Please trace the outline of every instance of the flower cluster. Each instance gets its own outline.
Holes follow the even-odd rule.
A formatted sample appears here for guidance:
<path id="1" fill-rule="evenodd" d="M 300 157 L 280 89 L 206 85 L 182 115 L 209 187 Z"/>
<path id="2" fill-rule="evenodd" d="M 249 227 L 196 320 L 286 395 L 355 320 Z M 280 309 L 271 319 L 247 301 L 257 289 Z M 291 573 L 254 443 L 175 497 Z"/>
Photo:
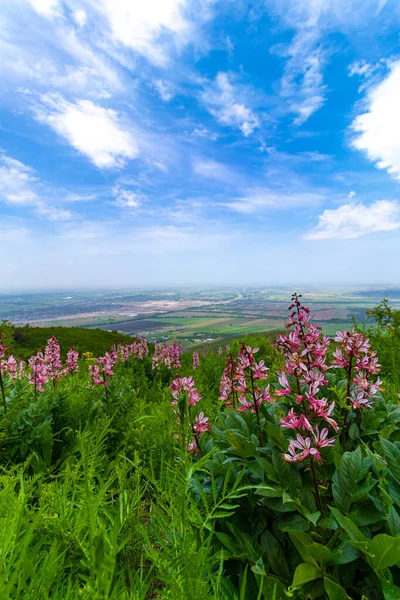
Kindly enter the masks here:
<path id="1" fill-rule="evenodd" d="M 258 410 L 263 402 L 272 402 L 273 400 L 270 394 L 270 385 L 264 386 L 260 383 L 267 379 L 268 375 L 268 370 L 263 359 L 258 364 L 253 356 L 258 352 L 258 348 L 251 349 L 249 345 L 243 345 L 239 351 L 237 360 L 232 357 L 232 355 L 228 355 L 220 385 L 220 399 L 226 401 L 229 406 L 234 405 L 238 410 L 242 411 L 249 410 L 256 413 L 258 418 Z"/>
<path id="2" fill-rule="evenodd" d="M 195 351 L 193 353 L 193 370 L 195 370 L 200 367 L 200 364 L 199 353 Z"/>
<path id="3" fill-rule="evenodd" d="M 48 341 L 44 353 L 39 352 L 28 360 L 28 382 L 34 387 L 35 393 L 45 391 L 45 384 L 51 381 L 54 388 L 59 380 L 70 372 L 76 372 L 78 369 L 78 363 L 79 355 L 77 351 L 72 348 L 68 351 L 65 365 L 62 364 L 60 353 L 60 345 L 57 339 L 53 336 Z M 18 373 L 20 377 L 24 376 L 25 364 L 19 364 Z"/>
<path id="4" fill-rule="evenodd" d="M 320 328 L 310 323 L 310 313 L 309 309 L 301 305 L 300 296 L 295 294 L 289 307 L 289 317 L 286 327 L 294 327 L 288 335 L 280 335 L 276 343 L 277 347 L 283 351 L 285 360 L 284 370 L 280 373 L 278 379 L 280 387 L 275 392 L 277 397 L 285 396 L 294 404 L 280 422 L 282 427 L 294 430 L 307 432 L 309 436 L 305 438 L 298 432 L 295 440 L 290 441 L 288 453 L 284 454 L 284 459 L 291 462 L 301 462 L 308 458 L 314 460 L 321 461 L 320 448 L 330 446 L 335 442 L 335 438 L 328 438 L 328 424 L 337 432 L 338 426 L 333 416 L 335 402 L 330 402 L 323 396 L 321 388 L 327 385 L 326 373 L 329 368 L 327 361 L 327 355 L 330 342 L 329 338 L 323 335 Z M 325 425 L 319 434 L 319 428 L 321 424 Z"/>
<path id="5" fill-rule="evenodd" d="M 53 336 L 48 340 L 44 355 L 44 362 L 46 366 L 46 374 L 49 380 L 55 383 L 62 377 L 65 373 L 62 366 L 60 352 L 60 345 L 57 339 Z"/>
<path id="6" fill-rule="evenodd" d="M 192 377 L 185 377 L 181 378 L 178 375 L 169 386 L 170 387 L 173 399 L 171 403 L 174 405 L 178 404 L 178 400 L 184 392 L 186 392 L 189 406 L 195 406 L 201 398 L 195 386 L 195 383 Z"/>
<path id="7" fill-rule="evenodd" d="M 178 416 L 178 424 L 184 429 L 187 422 L 190 428 L 190 438 L 187 449 L 190 451 L 201 454 L 201 447 L 199 441 L 200 435 L 211 428 L 206 416 L 201 412 L 193 419 L 191 411 L 197 404 L 201 398 L 198 392 L 192 377 L 182 377 L 176 376 L 170 386 L 172 397 L 171 403 Z"/>
<path id="8" fill-rule="evenodd" d="M 79 353 L 73 348 L 72 348 L 67 352 L 66 367 L 69 372 L 77 372 L 79 369 L 78 365 Z"/>
<path id="9" fill-rule="evenodd" d="M 347 373 L 346 408 L 343 419 L 343 426 L 346 427 L 346 418 L 350 408 L 357 409 L 371 406 L 371 402 L 380 388 L 381 380 L 371 381 L 371 377 L 379 373 L 380 366 L 375 352 L 371 351 L 369 340 L 353 329 L 351 332 L 337 332 L 335 339 L 337 343 L 331 364 L 327 364 L 327 359 L 330 339 L 323 335 L 320 328 L 310 323 L 310 310 L 301 304 L 300 296 L 294 294 L 287 325 L 292 331 L 287 335 L 280 335 L 277 340 L 277 346 L 284 352 L 285 368 L 279 375 L 280 388 L 275 391 L 277 397 L 286 397 L 293 402 L 288 412 L 280 421 L 282 427 L 297 430 L 296 439 L 290 442 L 288 452 L 284 457 L 287 461 L 300 462 L 307 458 L 321 462 L 320 449 L 334 444 L 335 439 L 329 437 L 328 425 L 337 432 L 339 428 L 335 413 L 335 402 L 329 402 L 324 396 L 323 389 L 327 384 L 326 373 L 331 368 L 343 368 Z M 307 432 L 305 439 L 301 432 Z"/>
<path id="10" fill-rule="evenodd" d="M 132 355 L 140 360 L 142 360 L 145 355 L 146 357 L 149 353 L 148 345 L 146 339 L 142 338 L 138 338 L 131 344 L 132 354 Z"/>
<path id="11" fill-rule="evenodd" d="M 351 332 L 337 332 L 335 340 L 338 344 L 336 349 L 333 353 L 334 357 L 332 368 L 342 368 L 346 371 L 348 380 L 347 399 L 351 404 L 354 409 L 372 406 L 372 401 L 381 387 L 382 382 L 379 378 L 374 382 L 370 380 L 370 377 L 379 373 L 380 369 L 376 351 L 372 351 L 370 345 L 369 340 L 359 333 L 355 333 L 354 327 Z"/>
<path id="12" fill-rule="evenodd" d="M 3 344 L 0 337 L 0 375 L 4 375 L 7 376 L 11 379 L 16 379 L 18 376 L 20 366 L 17 362 L 13 355 L 11 355 L 6 359 L 6 354 L 7 348 Z"/>
<path id="13" fill-rule="evenodd" d="M 37 392 L 45 392 L 45 385 L 49 380 L 49 368 L 45 360 L 44 356 L 42 352 L 38 352 L 37 354 L 31 357 L 28 361 L 29 370 L 28 379 L 29 383 L 34 387 L 35 397 Z"/>
<path id="14" fill-rule="evenodd" d="M 106 388 L 108 385 L 108 381 L 112 378 L 114 374 L 113 367 L 117 364 L 118 360 L 118 354 L 114 351 L 110 351 L 110 353 L 107 352 L 103 357 L 96 358 L 94 364 L 89 365 L 89 372 L 93 380 L 94 385 L 102 385 Z"/>
<path id="15" fill-rule="evenodd" d="M 319 449 L 333 445 L 336 439 L 332 438 L 328 439 L 328 428 L 323 428 L 320 434 L 318 425 L 315 426 L 316 432 L 312 431 L 312 437 L 307 437 L 305 438 L 298 433 L 295 440 L 291 440 L 288 448 L 288 452 L 283 455 L 284 459 L 289 462 L 302 462 L 308 457 L 320 463 L 322 462 L 322 458 L 320 454 Z"/>
<path id="16" fill-rule="evenodd" d="M 152 361 L 152 366 L 153 370 L 159 369 L 160 365 L 165 365 L 168 369 L 175 368 L 180 368 L 181 366 L 180 358 L 182 353 L 182 347 L 179 343 L 174 343 L 170 345 L 163 345 L 159 343 L 156 343 Z"/>
<path id="17" fill-rule="evenodd" d="M 225 367 L 220 382 L 220 400 L 224 402 L 229 407 L 236 407 L 238 394 L 236 387 L 236 375 L 239 371 L 239 366 L 238 362 L 231 353 L 229 353 L 225 363 Z"/>

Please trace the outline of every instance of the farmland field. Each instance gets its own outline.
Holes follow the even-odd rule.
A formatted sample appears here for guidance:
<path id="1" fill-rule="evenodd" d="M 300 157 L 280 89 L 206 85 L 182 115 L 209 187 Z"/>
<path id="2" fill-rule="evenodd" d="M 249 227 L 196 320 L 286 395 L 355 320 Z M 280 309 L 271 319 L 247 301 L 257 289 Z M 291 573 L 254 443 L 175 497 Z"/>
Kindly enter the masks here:
<path id="1" fill-rule="evenodd" d="M 225 340 L 248 333 L 276 331 L 283 328 L 287 307 L 290 300 L 291 288 L 245 288 L 170 290 L 140 290 L 72 291 L 47 294 L 36 293 L 0 296 L 0 319 L 7 319 L 19 325 L 28 323 L 40 326 L 72 326 L 84 328 L 97 328 L 108 331 L 116 331 L 133 336 L 143 336 L 152 341 L 178 340 L 186 347 L 219 342 L 223 344 Z M 331 289 L 305 289 L 303 295 L 310 308 L 313 320 L 329 335 L 333 335 L 337 329 L 351 328 L 353 321 L 362 323 L 369 321 L 366 312 L 387 296 L 394 307 L 400 306 L 400 294 L 397 288 L 381 288 L 353 289 L 336 287 Z"/>

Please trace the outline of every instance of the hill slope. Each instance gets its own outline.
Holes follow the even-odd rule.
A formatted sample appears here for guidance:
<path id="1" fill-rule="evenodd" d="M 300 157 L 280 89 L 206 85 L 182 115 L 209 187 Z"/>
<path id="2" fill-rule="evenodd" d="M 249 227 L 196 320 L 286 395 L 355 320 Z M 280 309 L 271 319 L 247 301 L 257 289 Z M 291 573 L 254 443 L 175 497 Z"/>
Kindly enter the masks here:
<path id="1" fill-rule="evenodd" d="M 73 347 L 81 353 L 86 352 L 90 352 L 95 356 L 99 356 L 108 351 L 113 344 L 124 344 L 132 342 L 132 338 L 122 334 L 114 332 L 109 332 L 98 329 L 83 329 L 72 327 L 47 327 L 49 328 L 24 326 L 13 328 L 14 341 L 10 346 L 10 351 L 17 357 L 21 359 L 26 360 L 39 350 L 44 350 L 48 339 L 54 335 L 60 343 L 62 354 L 65 355 L 69 348 Z"/>

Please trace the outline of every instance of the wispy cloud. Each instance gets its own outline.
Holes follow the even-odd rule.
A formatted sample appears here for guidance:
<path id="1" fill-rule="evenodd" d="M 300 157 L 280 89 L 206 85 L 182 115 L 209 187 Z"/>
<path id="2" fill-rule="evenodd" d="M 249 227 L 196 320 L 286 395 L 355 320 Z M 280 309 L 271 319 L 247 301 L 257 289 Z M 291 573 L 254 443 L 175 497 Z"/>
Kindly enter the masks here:
<path id="1" fill-rule="evenodd" d="M 19 205 L 36 203 L 38 200 L 38 195 L 36 191 L 39 182 L 35 174 L 34 170 L 19 161 L 8 156 L 4 153 L 0 153 L 0 198 L 8 202 Z"/>
<path id="2" fill-rule="evenodd" d="M 193 163 L 193 169 L 195 173 L 204 177 L 226 182 L 231 181 L 236 178 L 236 175 L 230 167 L 217 161 L 205 159 L 196 159 Z"/>
<path id="3" fill-rule="evenodd" d="M 310 27 L 298 32 L 291 43 L 286 49 L 284 54 L 288 59 L 284 68 L 284 74 L 280 83 L 281 88 L 280 94 L 289 104 L 289 111 L 298 114 L 294 121 L 294 125 L 301 125 L 309 119 L 311 115 L 322 107 L 326 99 L 325 93 L 326 87 L 323 81 L 323 68 L 326 62 L 326 54 L 319 41 L 319 30 L 315 27 Z"/>
<path id="4" fill-rule="evenodd" d="M 73 219 L 74 215 L 70 210 L 50 205 L 47 200 L 47 196 L 51 195 L 47 189 L 45 184 L 39 179 L 34 169 L 11 157 L 2 152 L 0 155 L 0 202 L 4 201 L 20 207 L 29 206 L 35 211 L 37 215 L 50 221 L 63 221 Z"/>
<path id="5" fill-rule="evenodd" d="M 146 196 L 142 194 L 129 189 L 126 189 L 119 186 L 115 186 L 112 191 L 112 193 L 115 199 L 115 203 L 119 208 L 128 209 L 136 209 L 140 207 L 146 199 Z"/>
<path id="6" fill-rule="evenodd" d="M 280 190 L 276 190 L 265 188 L 249 189 L 246 194 L 231 201 L 223 203 L 223 206 L 237 212 L 250 214 L 255 213 L 269 209 L 285 210 L 303 206 L 309 206 L 320 202 L 324 199 L 324 195 L 316 192 L 297 192 Z"/>
<path id="7" fill-rule="evenodd" d="M 245 137 L 253 133 L 255 129 L 260 128 L 260 122 L 259 118 L 246 101 L 238 101 L 239 98 L 243 99 L 250 95 L 245 86 L 236 81 L 234 77 L 224 72 L 219 72 L 213 82 L 207 85 L 201 95 L 201 99 L 211 114 L 216 118 L 218 122 L 224 125 L 240 129 Z"/>
<path id="8" fill-rule="evenodd" d="M 368 206 L 362 203 L 356 204 L 349 204 L 343 205 L 336 209 L 325 210 L 318 218 L 318 225 L 304 237 L 309 240 L 321 240 L 334 238 L 345 239 L 357 238 L 371 233 L 394 230 L 400 228 L 400 203 L 395 201 L 381 200 L 375 202 Z"/>
<path id="9" fill-rule="evenodd" d="M 174 97 L 174 93 L 170 85 L 166 84 L 163 80 L 159 79 L 155 79 L 153 82 L 153 85 L 160 97 L 164 102 L 168 102 Z"/>
<path id="10" fill-rule="evenodd" d="M 36 212 L 40 217 L 44 217 L 50 221 L 68 221 L 73 219 L 74 217 L 73 213 L 70 210 L 52 206 L 46 204 L 42 202 L 38 202 Z"/>

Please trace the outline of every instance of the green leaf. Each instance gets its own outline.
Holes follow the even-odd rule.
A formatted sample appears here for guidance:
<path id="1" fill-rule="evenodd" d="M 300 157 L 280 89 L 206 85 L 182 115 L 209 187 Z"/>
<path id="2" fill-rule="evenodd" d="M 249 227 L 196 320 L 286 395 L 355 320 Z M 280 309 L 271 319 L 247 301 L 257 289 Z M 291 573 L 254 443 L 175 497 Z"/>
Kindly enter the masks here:
<path id="1" fill-rule="evenodd" d="M 400 562 L 400 537 L 392 537 L 386 534 L 379 534 L 373 538 L 369 545 L 368 551 L 371 555 L 370 560 L 372 567 L 377 571 L 383 570 Z"/>
<path id="2" fill-rule="evenodd" d="M 268 531 L 265 531 L 261 537 L 260 543 L 262 548 L 266 553 L 265 557 L 274 573 L 279 576 L 286 579 L 289 575 L 289 569 L 283 548 L 276 538 Z"/>
<path id="3" fill-rule="evenodd" d="M 354 547 L 352 543 L 346 540 L 340 544 L 339 547 L 332 550 L 332 560 L 333 564 L 347 564 L 357 559 L 361 555 L 357 548 Z"/>
<path id="4" fill-rule="evenodd" d="M 332 488 L 334 499 L 336 504 L 342 512 L 348 512 L 352 501 L 356 501 L 367 495 L 368 491 L 368 485 L 364 482 L 358 485 L 364 479 L 368 472 L 372 463 L 369 457 L 363 457 L 359 446 L 354 452 L 345 452 L 341 458 L 339 466 L 333 477 L 333 484 Z"/>
<path id="5" fill-rule="evenodd" d="M 400 517 L 395 507 L 391 506 L 388 512 L 388 522 L 391 533 L 395 536 L 400 536 Z"/>
<path id="6" fill-rule="evenodd" d="M 330 560 L 332 556 L 331 551 L 327 547 L 317 543 L 307 534 L 303 532 L 289 532 L 289 535 L 293 543 L 304 561 L 317 566 L 322 566 Z"/>
<path id="7" fill-rule="evenodd" d="M 269 423 L 266 429 L 269 441 L 270 441 L 282 451 L 286 450 L 287 444 L 286 440 L 281 427 L 278 425 L 271 423 Z"/>
<path id="8" fill-rule="evenodd" d="M 301 514 L 315 526 L 321 514 L 319 511 L 313 512 L 315 513 L 311 513 L 298 498 L 294 498 L 285 491 L 282 495 L 282 500 L 284 504 L 293 504 Z"/>
<path id="9" fill-rule="evenodd" d="M 330 517 L 325 517 L 319 521 L 318 525 L 323 528 L 330 529 L 334 531 L 338 528 L 338 524 L 337 524 L 336 520 Z"/>
<path id="10" fill-rule="evenodd" d="M 380 579 L 382 590 L 384 596 L 384 600 L 399 600 L 400 596 L 400 587 L 399 587 L 388 581 Z"/>
<path id="11" fill-rule="evenodd" d="M 297 566 L 295 571 L 291 589 L 294 590 L 299 588 L 311 581 L 314 581 L 322 576 L 320 570 L 314 566 L 308 563 L 302 563 Z"/>
<path id="12" fill-rule="evenodd" d="M 339 524 L 342 529 L 347 533 L 349 537 L 352 541 L 367 542 L 367 538 L 363 535 L 359 529 L 350 518 L 343 516 L 336 508 L 331 508 L 331 512 L 334 517 Z"/>
<path id="13" fill-rule="evenodd" d="M 288 594 L 285 593 L 285 589 L 282 583 L 277 579 L 273 577 L 269 576 L 264 576 L 262 580 L 262 589 L 264 598 L 270 600 L 288 600 Z"/>
<path id="14" fill-rule="evenodd" d="M 353 423 L 349 428 L 348 433 L 351 440 L 355 440 L 359 435 L 360 432 L 358 427 L 356 423 Z"/>
<path id="15" fill-rule="evenodd" d="M 288 532 L 289 531 L 308 531 L 310 527 L 309 523 L 299 514 L 293 514 L 295 515 L 290 515 L 281 519 L 277 522 L 277 526 L 279 530 Z"/>
<path id="16" fill-rule="evenodd" d="M 283 493 L 283 491 L 280 487 L 276 486 L 265 485 L 261 485 L 256 487 L 256 494 L 267 497 L 281 497 Z"/>
<path id="17" fill-rule="evenodd" d="M 395 444 L 387 440 L 380 437 L 380 442 L 383 454 L 386 459 L 390 471 L 400 482 L 400 451 Z"/>
<path id="18" fill-rule="evenodd" d="M 349 514 L 349 518 L 353 520 L 356 525 L 361 527 L 376 523 L 384 519 L 384 515 L 373 505 L 358 504 L 353 506 Z"/>
<path id="19" fill-rule="evenodd" d="M 326 592 L 329 600 L 351 600 L 344 589 L 340 585 L 333 581 L 327 578 L 324 578 L 324 583 Z"/>
<path id="20" fill-rule="evenodd" d="M 231 551 L 233 555 L 238 556 L 242 553 L 239 547 L 237 547 L 234 541 L 231 537 L 226 534 L 222 532 L 215 532 L 216 537 L 217 537 L 226 548 Z"/>

